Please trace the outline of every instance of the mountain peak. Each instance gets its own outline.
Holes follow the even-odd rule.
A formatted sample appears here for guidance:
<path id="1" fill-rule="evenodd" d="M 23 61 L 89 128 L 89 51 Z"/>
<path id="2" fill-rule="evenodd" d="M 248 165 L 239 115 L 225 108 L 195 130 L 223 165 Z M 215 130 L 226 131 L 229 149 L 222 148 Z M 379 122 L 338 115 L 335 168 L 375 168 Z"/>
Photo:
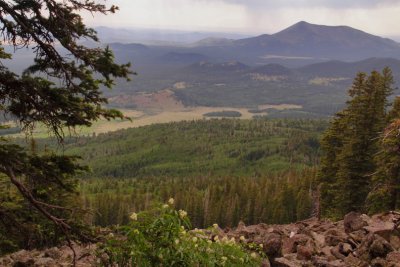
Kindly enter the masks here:
<path id="1" fill-rule="evenodd" d="M 337 27 L 339 26 L 329 26 L 313 24 L 309 23 L 305 21 L 300 21 L 279 32 L 274 34 L 275 35 L 292 34 L 296 32 L 304 33 L 306 31 L 316 31 L 321 30 L 332 29 Z"/>
<path id="2" fill-rule="evenodd" d="M 354 46 L 362 44 L 374 42 L 376 43 L 385 44 L 393 47 L 398 45 L 394 41 L 375 36 L 354 28 L 347 26 L 332 26 L 312 24 L 305 21 L 301 21 L 279 32 L 272 35 L 273 36 L 281 41 L 293 44 L 294 43 L 304 42 L 308 43 L 313 42 L 316 44 L 329 43 L 335 46 Z"/>
<path id="3" fill-rule="evenodd" d="M 281 31 L 271 35 L 261 35 L 256 37 L 238 40 L 234 43 L 239 47 L 245 47 L 255 53 L 255 51 L 262 55 L 272 55 L 318 59 L 328 59 L 359 60 L 373 55 L 381 57 L 400 57 L 400 45 L 392 40 L 373 35 L 357 29 L 347 26 L 333 26 L 313 24 L 305 21 L 301 21 Z"/>
<path id="4" fill-rule="evenodd" d="M 300 21 L 291 26 L 299 26 L 310 25 L 314 25 L 305 21 Z"/>

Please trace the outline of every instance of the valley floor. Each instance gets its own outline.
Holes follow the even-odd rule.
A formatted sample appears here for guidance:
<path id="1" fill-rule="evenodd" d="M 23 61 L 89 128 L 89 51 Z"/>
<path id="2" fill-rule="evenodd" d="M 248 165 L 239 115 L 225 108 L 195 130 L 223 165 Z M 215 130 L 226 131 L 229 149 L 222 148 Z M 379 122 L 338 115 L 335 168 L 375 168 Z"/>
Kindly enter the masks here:
<path id="1" fill-rule="evenodd" d="M 211 117 L 204 116 L 209 113 L 220 113 L 228 111 L 238 112 L 242 115 L 238 119 L 251 119 L 255 116 L 265 116 L 269 113 L 265 110 L 275 110 L 280 111 L 296 109 L 300 109 L 301 106 L 289 104 L 274 105 L 267 104 L 259 106 L 260 112 L 255 113 L 251 113 L 248 108 L 222 107 L 206 107 L 202 106 L 192 107 L 179 107 L 158 109 L 154 108 L 148 109 L 119 109 L 125 116 L 130 118 L 132 120 L 101 120 L 94 122 L 91 127 L 78 127 L 74 130 L 77 135 L 89 135 L 107 133 L 123 129 L 134 128 L 155 124 L 206 119 L 211 119 Z M 48 136 L 47 130 L 43 127 L 39 126 L 33 132 L 35 137 L 40 138 L 47 138 Z M 14 137 L 20 137 L 24 136 L 24 133 L 19 133 L 17 134 L 13 134 Z M 12 128 L 16 126 L 15 124 L 11 124 Z M 215 118 L 223 118 L 217 116 Z"/>

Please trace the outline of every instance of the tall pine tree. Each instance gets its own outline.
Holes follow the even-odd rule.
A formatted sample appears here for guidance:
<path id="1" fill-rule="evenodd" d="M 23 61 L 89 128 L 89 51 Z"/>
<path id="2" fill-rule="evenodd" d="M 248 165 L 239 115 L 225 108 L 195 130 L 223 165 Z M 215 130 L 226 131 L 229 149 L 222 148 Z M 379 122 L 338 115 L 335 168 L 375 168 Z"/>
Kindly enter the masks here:
<path id="1" fill-rule="evenodd" d="M 392 109 L 388 115 L 389 126 L 382 135 L 379 142 L 380 146 L 380 150 L 375 159 L 377 164 L 377 169 L 372 178 L 371 190 L 367 199 L 367 206 L 370 213 L 380 212 L 390 210 L 395 210 L 400 208 L 400 141 L 399 137 L 400 123 L 399 119 L 400 117 L 400 97 L 396 97 Z"/>
<path id="2" fill-rule="evenodd" d="M 390 69 L 386 68 L 382 73 L 374 71 L 368 76 L 364 73 L 358 73 L 349 92 L 351 98 L 347 103 L 346 109 L 336 115 L 330 127 L 324 136 L 322 142 L 322 147 L 325 152 L 321 164 L 319 179 L 322 186 L 322 206 L 324 215 L 332 217 L 340 217 L 351 211 L 365 211 L 365 201 L 370 189 L 371 177 L 375 170 L 375 162 L 374 157 L 378 150 L 378 138 L 384 129 L 387 121 L 387 114 L 388 96 L 392 93 L 393 79 Z"/>

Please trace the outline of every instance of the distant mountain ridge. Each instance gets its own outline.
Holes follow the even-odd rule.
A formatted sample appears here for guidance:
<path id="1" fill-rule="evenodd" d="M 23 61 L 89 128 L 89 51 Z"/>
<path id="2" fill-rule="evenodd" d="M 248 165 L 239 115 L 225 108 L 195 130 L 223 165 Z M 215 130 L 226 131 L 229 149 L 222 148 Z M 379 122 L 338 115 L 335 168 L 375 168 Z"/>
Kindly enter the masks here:
<path id="1" fill-rule="evenodd" d="M 183 64 L 196 63 L 200 57 L 215 62 L 240 61 L 247 65 L 265 65 L 271 63 L 276 63 L 291 67 L 298 67 L 310 64 L 333 60 L 348 61 L 358 61 L 370 58 L 395 58 L 400 59 L 400 44 L 390 39 L 377 36 L 346 26 L 329 26 L 313 24 L 302 21 L 274 34 L 265 34 L 249 38 L 235 39 L 211 36 L 185 45 L 147 45 L 148 51 L 144 51 L 143 47 L 137 47 L 127 44 L 124 49 L 122 44 L 118 44 L 118 48 L 121 58 L 126 59 L 124 55 L 128 53 L 136 56 L 131 60 L 138 62 L 142 65 L 146 65 L 150 62 L 154 65 L 167 63 L 170 57 L 172 64 Z"/>
<path id="2" fill-rule="evenodd" d="M 312 64 L 296 68 L 289 68 L 279 64 L 274 63 L 252 67 L 238 61 L 232 61 L 220 63 L 215 63 L 208 61 L 201 61 L 187 66 L 180 71 L 181 78 L 183 79 L 185 75 L 191 72 L 196 73 L 209 71 L 212 72 L 225 72 L 225 75 L 229 76 L 229 72 L 237 77 L 238 73 L 244 74 L 251 73 L 270 75 L 297 76 L 304 77 L 329 77 L 333 78 L 338 77 L 344 77 L 351 78 L 355 76 L 357 72 L 370 72 L 374 70 L 380 71 L 386 67 L 390 67 L 395 77 L 400 78 L 400 59 L 388 58 L 369 58 L 364 60 L 351 62 L 340 61 L 338 60 Z"/>
<path id="3" fill-rule="evenodd" d="M 171 85 L 178 81 L 186 85 L 185 90 L 174 90 L 176 97 L 188 106 L 247 107 L 253 109 L 258 106 L 268 104 L 293 104 L 303 106 L 302 111 L 295 111 L 296 116 L 310 116 L 329 115 L 340 110 L 347 99 L 347 90 L 351 86 L 353 79 L 358 72 L 382 71 L 385 66 L 392 69 L 394 78 L 398 86 L 400 79 L 400 60 L 389 58 L 370 58 L 364 60 L 352 62 L 338 61 L 330 61 L 312 64 L 300 67 L 293 67 L 289 68 L 278 64 L 268 64 L 260 66 L 249 66 L 237 61 L 223 63 L 201 62 L 189 65 L 176 71 L 171 78 Z"/>
<path id="4" fill-rule="evenodd" d="M 346 26 L 328 26 L 312 24 L 301 21 L 277 33 L 270 35 L 265 34 L 256 37 L 241 39 L 234 42 L 234 46 L 253 51 L 252 53 L 256 52 L 260 54 L 270 54 L 286 56 L 296 56 L 348 60 L 359 60 L 371 57 L 393 57 L 400 58 L 400 44 L 390 39 L 377 36 Z"/>
<path id="5" fill-rule="evenodd" d="M 400 60 L 392 58 L 369 58 L 364 60 L 353 62 L 334 61 L 330 61 L 308 65 L 297 69 L 300 72 L 304 75 L 324 76 L 335 77 L 354 77 L 357 72 L 370 72 L 374 70 L 380 71 L 386 67 L 390 67 L 397 81 L 399 82 L 400 76 Z"/>
<path id="6" fill-rule="evenodd" d="M 194 71 L 214 71 L 212 72 L 218 71 L 216 72 L 225 71 L 231 71 L 235 72 L 242 71 L 249 69 L 250 67 L 247 65 L 237 61 L 232 61 L 220 63 L 214 63 L 207 61 L 202 61 L 188 66 L 188 69 L 192 69 Z"/>

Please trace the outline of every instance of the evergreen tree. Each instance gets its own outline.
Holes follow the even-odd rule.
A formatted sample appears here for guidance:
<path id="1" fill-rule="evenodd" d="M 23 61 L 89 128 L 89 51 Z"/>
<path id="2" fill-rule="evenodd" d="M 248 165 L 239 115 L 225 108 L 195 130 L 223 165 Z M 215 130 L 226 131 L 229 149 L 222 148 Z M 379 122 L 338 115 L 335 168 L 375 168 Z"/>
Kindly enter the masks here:
<path id="1" fill-rule="evenodd" d="M 323 197 L 320 199 L 321 211 L 323 216 L 336 217 L 334 205 L 335 196 L 338 190 L 336 181 L 337 177 L 337 173 L 339 168 L 338 163 L 338 157 L 342 148 L 347 125 L 346 122 L 347 117 L 346 114 L 346 110 L 337 113 L 331 124 L 330 128 L 325 132 L 321 140 L 321 148 L 324 152 L 324 153 L 321 159 L 321 165 L 318 180 L 321 185 L 320 193 Z"/>
<path id="2" fill-rule="evenodd" d="M 370 189 L 371 176 L 375 170 L 374 156 L 378 151 L 378 138 L 385 126 L 387 119 L 388 96 L 392 93 L 393 79 L 390 69 L 385 68 L 381 74 L 374 70 L 369 76 L 361 72 L 357 75 L 349 92 L 351 98 L 347 103 L 346 109 L 337 115 L 324 137 L 322 144 L 325 154 L 322 160 L 320 176 L 322 199 L 322 207 L 325 215 L 333 217 L 340 217 L 351 211 L 364 211 L 366 198 Z"/>
<path id="3" fill-rule="evenodd" d="M 90 126 L 92 122 L 102 117 L 108 119 L 123 118 L 119 111 L 106 109 L 102 106 L 108 102 L 102 95 L 100 86 L 112 87 L 114 78 L 127 78 L 130 73 L 129 65 L 117 65 L 109 48 L 87 48 L 78 41 L 85 39 L 98 41 L 95 31 L 85 26 L 80 15 L 82 11 L 107 14 L 116 10 L 115 6 L 107 7 L 94 1 L 78 0 L 70 0 L 60 1 L 12 0 L 0 2 L 0 34 L 5 44 L 9 44 L 17 51 L 22 48 L 31 48 L 35 57 L 34 63 L 19 75 L 8 69 L 3 61 L 12 57 L 0 47 L 0 114 L 17 121 L 24 130 L 31 130 L 39 123 L 46 126 L 62 143 L 65 129 L 81 125 Z M 74 175 L 86 169 L 76 164 L 76 157 L 61 156 L 48 152 L 39 155 L 20 146 L 11 144 L 9 140 L 0 139 L 0 178 L 8 180 L 20 197 L 14 201 L 14 205 L 6 205 L 0 200 L 0 235 L 7 236 L 14 246 L 29 248 L 30 244 L 56 243 L 63 234 L 69 242 L 72 238 L 84 239 L 88 236 L 81 231 L 75 193 L 77 184 Z M 30 243 L 25 239 L 26 233 L 35 237 Z M 52 236 L 51 241 L 39 236 Z M 0 254 L 5 251 L 0 246 Z M 20 227 L 9 227 L 13 224 Z"/>
<path id="4" fill-rule="evenodd" d="M 367 203 L 369 212 L 374 213 L 391 210 L 395 210 L 400 208 L 400 142 L 399 135 L 400 125 L 399 121 L 400 115 L 400 97 L 396 97 L 392 110 L 388 113 L 389 126 L 382 135 L 379 141 L 380 146 L 380 150 L 375 159 L 376 161 L 377 169 L 372 178 L 371 190 L 368 196 Z"/>

